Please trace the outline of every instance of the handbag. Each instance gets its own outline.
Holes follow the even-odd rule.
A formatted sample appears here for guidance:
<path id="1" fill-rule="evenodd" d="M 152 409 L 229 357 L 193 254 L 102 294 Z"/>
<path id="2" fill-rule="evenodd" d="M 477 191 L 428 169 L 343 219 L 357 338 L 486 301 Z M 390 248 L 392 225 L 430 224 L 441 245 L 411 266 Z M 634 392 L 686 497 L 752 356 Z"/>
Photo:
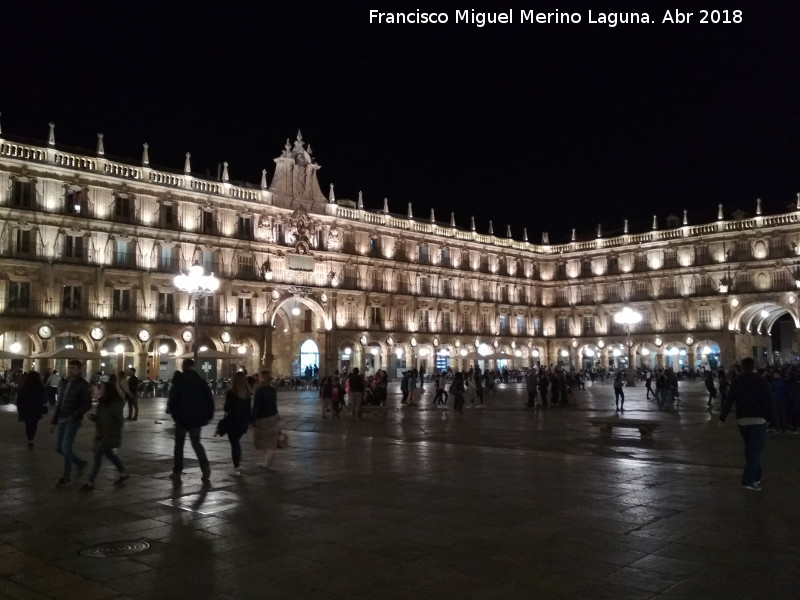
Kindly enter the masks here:
<path id="1" fill-rule="evenodd" d="M 288 436 L 283 431 L 279 431 L 277 441 L 277 448 L 282 449 L 282 448 L 286 448 L 288 445 Z"/>
<path id="2" fill-rule="evenodd" d="M 219 437 L 223 437 L 227 435 L 228 431 L 228 417 L 227 415 L 218 422 L 216 427 L 215 436 Z"/>

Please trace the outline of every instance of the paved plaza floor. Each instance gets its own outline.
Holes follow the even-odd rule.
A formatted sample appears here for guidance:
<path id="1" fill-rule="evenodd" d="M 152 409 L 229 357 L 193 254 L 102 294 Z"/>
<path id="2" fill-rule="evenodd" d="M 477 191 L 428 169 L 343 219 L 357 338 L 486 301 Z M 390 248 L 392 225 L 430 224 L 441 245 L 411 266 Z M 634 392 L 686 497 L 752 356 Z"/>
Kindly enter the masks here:
<path id="1" fill-rule="evenodd" d="M 291 440 L 268 471 L 257 467 L 250 437 L 245 444 L 243 477 L 233 476 L 228 440 L 213 437 L 214 425 L 204 428 L 204 442 L 212 462 L 212 486 L 203 488 L 191 445 L 186 445 L 187 467 L 182 486 L 170 481 L 173 430 L 162 399 L 143 399 L 139 421 L 126 423 L 120 455 L 133 476 L 124 486 L 114 486 L 115 470 L 106 462 L 93 492 L 80 492 L 85 475 L 63 490 L 54 488 L 62 466 L 44 421 L 31 452 L 12 405 L 0 412 L 0 598 L 29 599 L 173 598 L 424 599 L 798 599 L 800 594 L 800 435 L 770 435 L 764 454 L 763 492 L 750 492 L 739 487 L 743 450 L 733 419 L 721 430 L 706 407 L 704 386 L 700 382 L 682 384 L 682 404 L 679 411 L 660 411 L 654 402 L 645 400 L 643 387 L 627 388 L 626 417 L 654 419 L 660 424 L 652 440 L 642 440 L 637 430 L 615 430 L 609 438 L 587 423 L 592 416 L 614 415 L 611 385 L 599 383 L 571 396 L 571 408 L 526 409 L 522 385 L 511 385 L 486 399 L 486 408 L 467 408 L 462 415 L 431 407 L 427 390 L 420 409 L 399 409 L 395 383 L 388 417 L 356 421 L 321 419 L 316 392 L 280 392 L 281 427 Z M 135 548 L 140 541 L 150 545 L 142 552 L 104 558 L 80 554 L 92 546 Z M 93 426 L 86 421 L 75 444 L 80 454 L 89 459 Z"/>

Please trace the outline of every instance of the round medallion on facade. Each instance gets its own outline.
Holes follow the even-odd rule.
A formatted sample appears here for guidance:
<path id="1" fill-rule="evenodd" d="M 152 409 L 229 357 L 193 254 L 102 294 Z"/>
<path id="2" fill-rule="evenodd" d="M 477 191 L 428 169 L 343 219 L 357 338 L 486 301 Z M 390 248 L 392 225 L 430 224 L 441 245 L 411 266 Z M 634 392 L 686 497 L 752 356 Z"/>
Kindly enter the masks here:
<path id="1" fill-rule="evenodd" d="M 183 341 L 187 343 L 191 342 L 193 338 L 193 335 L 191 331 L 187 330 L 185 330 L 181 335 Z"/>
<path id="2" fill-rule="evenodd" d="M 359 340 L 362 345 L 366 345 L 368 340 L 367 340 L 366 336 L 362 335 Z"/>
<path id="3" fill-rule="evenodd" d="M 690 346 L 693 345 L 695 340 L 694 339 L 692 336 L 687 336 L 685 340 L 686 344 Z"/>
<path id="4" fill-rule="evenodd" d="M 150 337 L 150 333 L 147 329 L 142 329 L 138 332 L 137 336 L 140 341 L 144 343 L 145 342 L 149 341 Z"/>
<path id="5" fill-rule="evenodd" d="M 220 338 L 222 342 L 226 344 L 231 342 L 231 335 L 229 331 L 224 331 L 220 334 Z"/>
<path id="6" fill-rule="evenodd" d="M 410 341 L 410 343 L 412 347 L 416 347 L 417 345 L 417 341 L 415 337 L 412 337 Z"/>
<path id="7" fill-rule="evenodd" d="M 663 343 L 663 341 L 660 337 L 656 337 L 654 341 L 654 343 L 657 347 L 661 347 Z"/>
<path id="8" fill-rule="evenodd" d="M 606 345 L 604 339 L 603 341 L 602 339 L 597 342 L 597 346 L 601 349 L 603 349 L 605 346 Z"/>
<path id="9" fill-rule="evenodd" d="M 52 328 L 48 325 L 41 325 L 38 330 L 38 335 L 43 339 L 49 339 L 53 334 Z"/>
<path id="10" fill-rule="evenodd" d="M 394 345 L 394 341 L 392 337 L 390 336 L 389 336 L 386 341 L 386 344 L 391 347 L 392 346 Z"/>
<path id="11" fill-rule="evenodd" d="M 439 345 L 439 341 L 438 337 L 434 337 L 433 342 L 434 347 L 438 347 Z"/>
<path id="12" fill-rule="evenodd" d="M 97 341 L 101 340 L 104 336 L 104 331 L 101 327 L 95 327 L 90 330 L 90 336 L 93 340 Z"/>

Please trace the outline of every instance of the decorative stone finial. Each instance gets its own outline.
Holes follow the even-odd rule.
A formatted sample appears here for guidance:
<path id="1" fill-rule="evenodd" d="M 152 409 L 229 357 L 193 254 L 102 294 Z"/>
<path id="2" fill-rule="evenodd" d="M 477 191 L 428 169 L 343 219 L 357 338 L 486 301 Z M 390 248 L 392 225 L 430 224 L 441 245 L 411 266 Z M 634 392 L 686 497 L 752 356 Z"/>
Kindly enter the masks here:
<path id="1" fill-rule="evenodd" d="M 284 150 L 282 154 L 282 157 L 286 158 L 291 157 L 291 152 L 292 148 L 291 143 L 289 138 L 287 137 L 284 147 Z"/>
<path id="2" fill-rule="evenodd" d="M 683 224 L 684 226 L 688 225 L 688 220 L 687 211 L 685 208 L 683 211 Z"/>
<path id="3" fill-rule="evenodd" d="M 527 243 L 529 241 L 528 234 L 526 226 L 524 229 L 523 227 L 523 241 Z"/>
<path id="4" fill-rule="evenodd" d="M 184 173 L 188 176 L 191 172 L 191 156 L 190 152 L 187 152 L 185 156 Z"/>
<path id="5" fill-rule="evenodd" d="M 506 234 L 507 238 L 511 239 L 512 237 L 511 228 L 509 223 L 507 226 L 507 230 Z"/>
<path id="6" fill-rule="evenodd" d="M 453 228 L 457 227 L 456 226 L 454 212 L 451 212 L 450 222 L 450 226 Z"/>
<path id="7" fill-rule="evenodd" d="M 328 193 L 328 201 L 332 204 L 337 201 L 336 200 L 336 196 L 334 196 L 333 191 L 333 184 L 331 184 L 330 192 L 329 190 Z"/>
<path id="8" fill-rule="evenodd" d="M 224 160 L 223 164 L 223 168 L 222 181 L 227 184 L 230 180 L 228 168 L 228 162 Z"/>
<path id="9" fill-rule="evenodd" d="M 362 210 L 364 209 L 363 196 L 363 195 L 362 191 L 359 191 L 358 194 L 357 209 Z"/>
<path id="10" fill-rule="evenodd" d="M 104 134 L 102 133 L 98 133 L 97 136 L 97 155 L 100 156 L 104 156 L 105 153 L 104 148 Z"/>
<path id="11" fill-rule="evenodd" d="M 388 198 L 385 197 L 383 201 L 383 212 L 386 214 L 390 213 L 389 212 L 388 202 Z"/>
<path id="12" fill-rule="evenodd" d="M 597 238 L 601 238 L 602 236 L 602 228 L 601 224 L 598 224 L 596 232 L 596 236 Z"/>
<path id="13" fill-rule="evenodd" d="M 757 198 L 756 203 L 757 203 L 756 210 L 756 215 L 762 215 L 761 200 L 760 198 Z"/>
<path id="14" fill-rule="evenodd" d="M 628 219 L 624 219 L 624 225 L 623 232 L 624 234 L 628 234 L 629 232 L 629 221 Z"/>
<path id="15" fill-rule="evenodd" d="M 471 216 L 470 220 L 471 224 L 471 231 L 475 232 L 476 230 L 475 220 L 474 216 Z"/>
<path id="16" fill-rule="evenodd" d="M 435 212 L 433 208 L 431 208 L 431 210 L 430 219 L 431 223 L 435 223 L 436 219 L 435 218 Z"/>
<path id="17" fill-rule="evenodd" d="M 797 193 L 796 195 L 797 199 L 796 204 L 796 210 L 800 211 L 800 193 Z M 1 130 L 0 132 L 1 134 Z"/>
<path id="18" fill-rule="evenodd" d="M 267 171 L 266 169 L 262 169 L 261 183 L 261 187 L 262 191 L 267 189 L 268 185 L 267 184 Z"/>
<path id="19" fill-rule="evenodd" d="M 488 235 L 494 236 L 493 228 L 493 225 L 492 220 L 489 220 Z"/>
<path id="20" fill-rule="evenodd" d="M 653 230 L 657 230 L 658 229 L 657 220 L 657 216 L 655 215 L 653 215 L 652 228 Z"/>
<path id="21" fill-rule="evenodd" d="M 546 231 L 542 233 L 542 245 L 549 245 L 549 235 Z"/>
<path id="22" fill-rule="evenodd" d="M 576 241 L 576 228 L 572 228 L 571 231 L 571 241 L 574 242 Z"/>
<path id="23" fill-rule="evenodd" d="M 143 147 L 142 160 L 142 164 L 144 167 L 148 167 L 150 162 L 149 159 L 149 144 L 144 142 Z"/>
<path id="24" fill-rule="evenodd" d="M 53 146 L 54 146 L 55 142 L 55 132 L 54 134 L 55 125 L 52 121 L 51 123 L 50 121 L 49 126 L 48 145 Z"/>
<path id="25" fill-rule="evenodd" d="M 724 216 L 723 215 L 723 205 L 720 203 L 718 206 L 718 212 L 717 219 L 719 220 L 723 220 Z"/>
<path id="26" fill-rule="evenodd" d="M 2 128 L 0 123 L 0 135 L 2 135 Z M 798 203 L 800 203 L 800 194 L 798 194 Z M 0 114 L 1 116 L 1 112 Z"/>
<path id="27" fill-rule="evenodd" d="M 413 215 L 412 204 L 411 202 L 408 202 L 408 209 L 407 216 L 409 220 L 412 220 L 413 219 Z"/>

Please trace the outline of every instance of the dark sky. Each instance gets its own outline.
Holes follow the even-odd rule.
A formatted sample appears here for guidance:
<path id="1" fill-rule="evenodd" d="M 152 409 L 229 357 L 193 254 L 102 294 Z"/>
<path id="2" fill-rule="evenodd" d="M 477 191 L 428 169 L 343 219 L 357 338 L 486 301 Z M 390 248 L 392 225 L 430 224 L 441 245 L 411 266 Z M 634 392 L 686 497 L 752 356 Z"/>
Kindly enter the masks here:
<path id="1" fill-rule="evenodd" d="M 367 4 L 271 1 L 218 3 L 20 2 L 6 8 L 0 44 L 0 107 L 3 135 L 46 140 L 48 120 L 56 123 L 56 143 L 94 149 L 96 132 L 104 131 L 106 153 L 140 160 L 142 142 L 148 142 L 153 165 L 181 169 L 185 151 L 192 151 L 194 171 L 215 173 L 218 161 L 230 161 L 231 177 L 255 183 L 299 127 L 319 160 L 322 191 L 333 181 L 338 197 L 355 198 L 362 189 L 367 207 L 380 208 L 386 196 L 393 211 L 404 213 L 410 200 L 418 217 L 427 218 L 432 205 L 441 221 L 455 210 L 459 225 L 467 227 L 473 213 L 481 232 L 493 218 L 496 233 L 503 235 L 509 222 L 517 239 L 526 224 L 534 242 L 545 229 L 559 242 L 576 226 L 580 237 L 591 237 L 599 221 L 609 233 L 627 217 L 635 230 L 648 229 L 653 216 L 689 210 L 690 223 L 714 220 L 718 203 L 752 212 L 760 196 L 766 212 L 780 212 L 800 188 L 800 2 L 793 0 L 706 2 L 705 7 L 743 11 L 743 24 L 620 25 L 615 28 L 587 23 L 588 12 L 646 10 L 659 22 L 668 7 L 699 13 L 695 2 L 597 0 L 560 2 L 439 4 L 451 16 L 449 25 L 369 25 Z M 580 12 L 584 23 L 577 25 L 454 25 L 455 9 L 506 10 L 513 7 L 518 21 L 518 8 Z M 391 3 L 381 11 L 432 10 L 433 3 Z"/>

